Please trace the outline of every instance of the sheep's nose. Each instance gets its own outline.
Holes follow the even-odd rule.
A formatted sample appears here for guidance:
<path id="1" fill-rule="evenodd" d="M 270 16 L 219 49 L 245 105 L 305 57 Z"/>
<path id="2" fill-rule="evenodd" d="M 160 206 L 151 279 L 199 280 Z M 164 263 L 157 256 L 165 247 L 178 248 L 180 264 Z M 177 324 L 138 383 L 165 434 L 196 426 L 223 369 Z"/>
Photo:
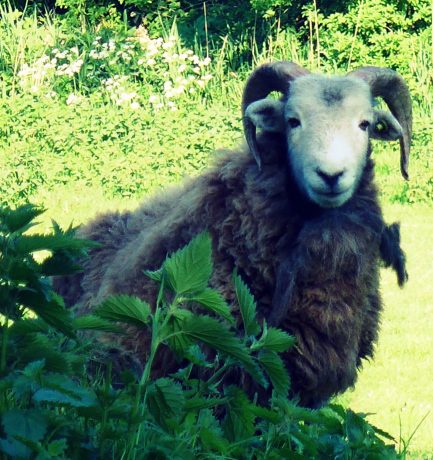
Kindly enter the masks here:
<path id="1" fill-rule="evenodd" d="M 342 171 L 335 173 L 330 174 L 323 171 L 319 169 L 316 170 L 318 176 L 331 188 L 333 188 L 337 183 L 339 179 L 344 173 L 344 171 Z"/>

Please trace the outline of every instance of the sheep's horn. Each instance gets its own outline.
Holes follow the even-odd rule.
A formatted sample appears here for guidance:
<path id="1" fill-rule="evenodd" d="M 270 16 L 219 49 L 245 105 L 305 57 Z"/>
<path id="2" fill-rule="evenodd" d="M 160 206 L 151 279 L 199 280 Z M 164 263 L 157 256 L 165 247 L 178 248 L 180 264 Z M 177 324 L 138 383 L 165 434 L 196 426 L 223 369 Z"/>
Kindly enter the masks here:
<path id="1" fill-rule="evenodd" d="M 249 118 L 245 116 L 246 108 L 253 102 L 265 98 L 273 91 L 278 91 L 284 94 L 288 92 L 290 82 L 296 78 L 310 73 L 309 71 L 292 62 L 286 61 L 281 61 L 273 63 L 265 64 L 257 68 L 252 74 L 248 80 L 244 90 L 242 102 L 242 112 L 244 131 L 247 142 L 251 152 L 255 159 L 260 169 L 261 167 L 261 158 L 256 139 L 256 127 Z"/>
<path id="2" fill-rule="evenodd" d="M 396 72 L 391 69 L 371 66 L 365 66 L 353 71 L 347 75 L 360 78 L 369 83 L 373 97 L 381 97 L 386 103 L 392 113 L 401 125 L 404 133 L 400 139 L 400 166 L 402 175 L 405 179 L 409 179 L 408 167 L 409 163 L 410 146 L 412 134 L 412 103 L 408 87 L 401 76 Z"/>

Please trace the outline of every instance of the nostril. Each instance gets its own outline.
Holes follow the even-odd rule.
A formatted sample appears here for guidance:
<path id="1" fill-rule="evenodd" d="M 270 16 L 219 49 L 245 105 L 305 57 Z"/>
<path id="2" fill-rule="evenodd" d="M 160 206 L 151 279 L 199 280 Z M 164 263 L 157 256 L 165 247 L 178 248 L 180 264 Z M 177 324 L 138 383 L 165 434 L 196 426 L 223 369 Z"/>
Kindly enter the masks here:
<path id="1" fill-rule="evenodd" d="M 328 186 L 332 187 L 336 185 L 339 179 L 344 173 L 344 171 L 341 171 L 337 173 L 330 174 L 323 171 L 319 169 L 316 170 L 316 171 L 318 175 Z"/>

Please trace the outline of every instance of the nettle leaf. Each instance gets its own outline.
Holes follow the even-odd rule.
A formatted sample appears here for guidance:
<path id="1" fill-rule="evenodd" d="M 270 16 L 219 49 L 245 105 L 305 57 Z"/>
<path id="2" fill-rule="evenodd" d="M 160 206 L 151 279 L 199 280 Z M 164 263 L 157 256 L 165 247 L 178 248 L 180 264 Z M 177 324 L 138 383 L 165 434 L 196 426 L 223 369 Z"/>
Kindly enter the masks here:
<path id="1" fill-rule="evenodd" d="M 186 246 L 169 257 L 163 264 L 163 269 L 169 285 L 177 294 L 194 294 L 202 291 L 207 287 L 212 271 L 211 246 L 211 240 L 209 234 L 206 232 L 198 235 Z"/>
<path id="2" fill-rule="evenodd" d="M 227 413 L 223 423 L 225 433 L 228 439 L 233 442 L 239 441 L 252 435 L 255 430 L 254 423 L 256 417 L 252 408 L 253 405 L 243 390 L 235 386 L 231 386 L 226 389 L 226 395 L 229 399 L 227 406 Z"/>
<path id="3" fill-rule="evenodd" d="M 265 327 L 263 331 L 262 338 L 253 345 L 252 349 L 260 349 L 262 348 L 271 351 L 280 352 L 284 352 L 291 348 L 295 344 L 296 340 L 295 338 L 284 331 L 273 327 L 267 328 Z"/>
<path id="4" fill-rule="evenodd" d="M 207 357 L 206 356 L 198 344 L 193 344 L 188 347 L 188 348 L 185 353 L 185 357 L 192 363 L 199 366 L 206 367 L 213 367 L 213 364 L 207 361 Z"/>
<path id="5" fill-rule="evenodd" d="M 178 416 L 183 412 L 185 400 L 184 394 L 180 384 L 168 378 L 160 378 L 150 384 L 147 393 L 147 402 L 149 409 L 153 416 L 161 425 L 165 426 L 166 419 Z"/>
<path id="6" fill-rule="evenodd" d="M 188 350 L 193 344 L 191 338 L 184 334 L 184 324 L 187 319 L 191 317 L 192 313 L 186 310 L 178 309 L 172 313 L 172 315 L 164 328 L 160 330 L 161 335 L 161 339 L 166 341 L 171 350 L 175 352 L 179 356 L 185 356 Z M 165 339 L 168 335 L 169 337 Z"/>
<path id="7" fill-rule="evenodd" d="M 96 247 L 100 245 L 88 240 L 83 240 L 72 238 L 69 235 L 61 234 L 52 235 L 36 234 L 30 235 L 23 235 L 16 239 L 14 247 L 15 251 L 19 254 L 25 254 L 45 250 L 49 251 L 64 250 L 78 251 L 84 248 Z"/>
<path id="8" fill-rule="evenodd" d="M 255 336 L 259 333 L 261 328 L 256 319 L 256 303 L 250 291 L 239 275 L 235 273 L 233 276 L 234 285 L 237 299 L 239 304 L 245 332 L 247 336 Z"/>
<path id="9" fill-rule="evenodd" d="M 10 458 L 21 459 L 25 459 L 29 458 L 31 454 L 31 450 L 26 446 L 22 443 L 17 440 L 13 439 L 0 439 L 0 451 L 10 456 Z"/>
<path id="10" fill-rule="evenodd" d="M 194 411 L 212 408 L 217 406 L 222 405 L 228 402 L 228 397 L 218 398 L 203 398 L 197 395 L 192 398 L 185 401 L 185 410 L 189 412 L 190 411 Z"/>
<path id="11" fill-rule="evenodd" d="M 58 457 L 65 454 L 65 452 L 68 446 L 67 440 L 64 438 L 60 438 L 62 439 L 55 440 L 49 443 L 47 447 L 47 452 L 49 456 L 54 457 Z"/>
<path id="12" fill-rule="evenodd" d="M 254 405 L 252 405 L 251 409 L 254 415 L 259 418 L 266 420 L 274 424 L 280 423 L 281 422 L 283 417 L 282 417 L 281 413 L 277 412 L 274 410 L 266 408 L 262 406 Z"/>
<path id="13" fill-rule="evenodd" d="M 83 360 L 84 362 L 85 357 L 72 353 L 59 350 L 58 340 L 52 339 L 46 334 L 36 333 L 38 334 L 29 334 L 24 337 L 17 348 L 17 358 L 19 361 L 27 364 L 42 359 L 45 361 L 45 369 L 48 370 L 58 372 L 70 373 L 76 360 Z"/>
<path id="14" fill-rule="evenodd" d="M 23 335 L 40 332 L 48 334 L 49 330 L 49 326 L 45 322 L 38 318 L 34 319 L 35 318 L 24 318 L 26 319 L 21 319 L 14 322 L 14 324 L 10 327 L 10 331 L 11 335 L 16 335 L 18 336 Z"/>
<path id="15" fill-rule="evenodd" d="M 51 256 L 46 258 L 39 266 L 39 270 L 42 275 L 47 276 L 56 276 L 73 274 L 82 270 L 82 267 L 78 264 L 68 255 L 64 253 L 60 252 L 56 252 Z"/>
<path id="16" fill-rule="evenodd" d="M 11 409 L 3 414 L 2 419 L 2 425 L 7 436 L 13 439 L 17 436 L 21 438 L 35 442 L 42 440 L 46 433 L 47 429 L 47 422 L 43 413 L 35 410 L 25 410 Z"/>
<path id="17" fill-rule="evenodd" d="M 269 377 L 276 392 L 282 395 L 287 395 L 290 387 L 290 378 L 287 370 L 284 363 L 280 357 L 276 352 L 264 350 L 258 355 L 258 360 L 265 369 Z"/>
<path id="18" fill-rule="evenodd" d="M 19 302 L 23 305 L 32 310 L 42 319 L 48 324 L 66 335 L 70 337 L 75 337 L 74 330 L 72 326 L 72 321 L 71 312 L 65 308 L 63 299 L 58 295 L 53 292 L 50 293 L 50 299 L 47 299 L 43 293 L 39 292 L 35 292 L 28 290 L 22 290 L 19 294 Z"/>
<path id="19" fill-rule="evenodd" d="M 233 317 L 231 313 L 231 309 L 219 292 L 209 288 L 207 288 L 202 291 L 188 298 L 191 301 L 196 302 L 221 316 L 231 323 L 235 322 Z"/>
<path id="20" fill-rule="evenodd" d="M 5 225 L 8 231 L 11 233 L 20 231 L 23 232 L 27 230 L 32 226 L 31 221 L 36 217 L 40 215 L 45 212 L 45 209 L 31 204 L 25 204 L 15 209 L 6 208 L 6 207 L 0 209 L 0 218 L 1 224 Z"/>
<path id="21" fill-rule="evenodd" d="M 355 414 L 352 410 L 347 410 L 344 426 L 347 435 L 349 443 L 356 447 L 361 445 L 367 437 L 368 424 L 359 414 Z"/>
<path id="22" fill-rule="evenodd" d="M 82 387 L 75 381 L 61 374 L 48 374 L 44 380 L 43 386 L 34 393 L 33 398 L 34 402 L 47 402 L 62 406 L 83 407 L 90 407 L 97 406 L 97 401 L 96 396 L 92 390 Z"/>
<path id="23" fill-rule="evenodd" d="M 94 312 L 97 316 L 110 321 L 117 321 L 132 324 L 140 327 L 147 326 L 150 320 L 150 316 L 151 310 L 149 304 L 136 297 L 125 295 L 118 295 L 114 296 L 111 296 L 99 305 Z"/>
<path id="24" fill-rule="evenodd" d="M 222 430 L 218 429 L 205 428 L 201 428 L 199 432 L 200 438 L 202 442 L 205 449 L 214 451 L 218 452 L 222 454 L 228 452 L 230 444 L 226 438 L 222 435 Z"/>
<path id="25" fill-rule="evenodd" d="M 124 332 L 121 328 L 114 324 L 110 321 L 101 317 L 94 315 L 84 315 L 74 319 L 73 324 L 74 328 L 78 330 L 96 330 L 108 332 L 122 333 Z"/>
<path id="26" fill-rule="evenodd" d="M 45 359 L 41 359 L 41 360 L 34 361 L 30 363 L 22 370 L 22 374 L 27 377 L 31 379 L 36 379 L 40 377 L 45 367 Z"/>
<path id="27" fill-rule="evenodd" d="M 161 282 L 163 277 L 163 273 L 164 273 L 162 268 L 160 268 L 160 269 L 152 271 L 150 270 L 145 270 L 144 273 L 146 276 L 155 281 L 160 282 Z"/>
<path id="28" fill-rule="evenodd" d="M 233 332 L 229 330 L 227 326 L 214 318 L 208 316 L 198 315 L 193 315 L 183 324 L 183 333 L 194 339 L 204 343 L 215 349 L 235 358 L 235 359 L 243 364 L 248 368 L 254 368 L 254 363 L 246 347 Z"/>

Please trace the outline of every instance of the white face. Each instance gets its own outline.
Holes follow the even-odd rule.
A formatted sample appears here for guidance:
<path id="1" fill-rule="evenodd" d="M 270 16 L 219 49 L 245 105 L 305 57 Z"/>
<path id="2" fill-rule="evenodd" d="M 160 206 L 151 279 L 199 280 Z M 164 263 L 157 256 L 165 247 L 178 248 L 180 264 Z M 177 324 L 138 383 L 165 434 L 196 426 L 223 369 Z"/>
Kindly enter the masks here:
<path id="1" fill-rule="evenodd" d="M 367 84 L 359 80 L 345 77 L 331 77 L 305 76 L 292 82 L 284 113 L 285 128 L 288 141 L 288 156 L 297 184 L 310 199 L 321 207 L 328 208 L 341 206 L 352 196 L 357 187 L 367 160 L 370 127 L 375 122 L 370 90 Z"/>

